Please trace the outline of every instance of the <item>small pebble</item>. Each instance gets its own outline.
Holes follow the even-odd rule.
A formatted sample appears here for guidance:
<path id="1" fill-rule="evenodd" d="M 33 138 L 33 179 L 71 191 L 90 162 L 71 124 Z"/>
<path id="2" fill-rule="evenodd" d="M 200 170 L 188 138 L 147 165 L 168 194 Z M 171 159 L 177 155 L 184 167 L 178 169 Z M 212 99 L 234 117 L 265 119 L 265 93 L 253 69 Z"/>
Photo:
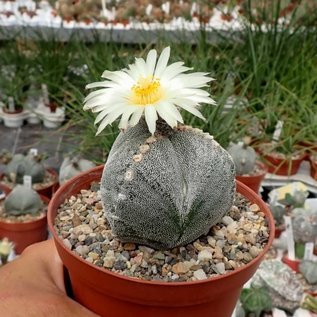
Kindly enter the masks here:
<path id="1" fill-rule="evenodd" d="M 195 273 L 193 273 L 194 277 L 198 280 L 203 280 L 207 279 L 207 276 L 205 272 L 203 271 L 205 270 L 200 269 L 193 272 Z"/>

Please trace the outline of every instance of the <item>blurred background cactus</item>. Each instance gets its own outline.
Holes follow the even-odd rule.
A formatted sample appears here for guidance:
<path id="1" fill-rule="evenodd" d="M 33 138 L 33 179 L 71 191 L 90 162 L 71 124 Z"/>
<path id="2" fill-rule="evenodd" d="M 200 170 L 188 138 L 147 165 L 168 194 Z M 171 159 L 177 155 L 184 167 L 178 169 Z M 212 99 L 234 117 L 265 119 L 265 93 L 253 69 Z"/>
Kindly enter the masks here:
<path id="1" fill-rule="evenodd" d="M 304 260 L 299 264 L 299 269 L 300 273 L 302 273 L 306 280 L 309 284 L 316 284 L 317 282 L 317 263 L 316 261 Z"/>
<path id="2" fill-rule="evenodd" d="M 235 165 L 237 175 L 245 175 L 249 174 L 253 172 L 255 168 L 256 158 L 256 153 L 254 149 L 250 146 L 249 146 L 251 139 L 252 138 L 246 137 L 245 137 L 242 142 L 236 143 L 238 144 L 230 144 L 227 150 L 232 157 Z"/>
<path id="3" fill-rule="evenodd" d="M 295 241 L 302 242 L 315 242 L 315 240 L 317 236 L 317 211 L 307 210 L 305 210 L 305 213 L 295 215 L 293 219 L 293 225 L 294 237 Z"/>
<path id="4" fill-rule="evenodd" d="M 60 185 L 67 181 L 68 180 L 84 171 L 88 170 L 96 166 L 93 162 L 86 159 L 84 159 L 78 156 L 68 156 L 66 157 L 65 157 L 60 167 L 59 174 L 59 181 Z"/>
<path id="5" fill-rule="evenodd" d="M 23 184 L 23 177 L 26 175 L 30 175 L 32 178 L 32 183 L 39 183 L 43 182 L 45 175 L 45 168 L 42 162 L 43 158 L 43 155 L 34 154 L 30 151 L 27 155 L 17 154 L 13 155 L 11 160 L 7 164 L 4 172 L 8 179 L 10 181 L 17 184 Z"/>
<path id="6" fill-rule="evenodd" d="M 43 208 L 43 203 L 40 197 L 37 192 L 32 189 L 28 186 L 24 185 L 16 185 L 12 191 L 8 195 L 5 199 L 4 204 L 4 211 L 7 216 L 18 216 L 28 214 L 35 215 L 41 212 Z"/>
<path id="7" fill-rule="evenodd" d="M 65 19 L 71 18 L 77 21 L 79 21 L 89 17 L 89 19 L 99 18 L 101 9 L 102 8 L 100 0 L 79 0 L 75 1 L 71 0 L 58 0 L 55 4 L 56 9 L 58 14 Z"/>

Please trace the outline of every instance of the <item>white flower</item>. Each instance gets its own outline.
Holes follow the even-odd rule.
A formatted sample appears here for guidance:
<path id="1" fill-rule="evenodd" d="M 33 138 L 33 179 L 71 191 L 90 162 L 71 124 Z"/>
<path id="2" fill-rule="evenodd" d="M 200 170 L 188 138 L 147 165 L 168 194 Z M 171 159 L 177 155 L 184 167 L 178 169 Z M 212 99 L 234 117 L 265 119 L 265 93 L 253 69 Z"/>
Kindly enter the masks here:
<path id="1" fill-rule="evenodd" d="M 90 109 L 94 112 L 99 112 L 94 124 L 100 123 L 97 133 L 98 134 L 108 125 L 114 122 L 117 118 L 121 116 L 119 128 L 126 129 L 129 125 L 133 126 L 137 124 L 142 116 L 144 115 L 149 131 L 154 135 L 158 115 L 172 128 L 177 126 L 177 122 L 183 123 L 182 117 L 179 111 L 180 107 L 200 118 L 204 119 L 202 115 L 197 109 L 200 103 L 215 104 L 214 100 L 209 97 L 209 93 L 199 88 L 207 86 L 206 84 L 213 79 L 203 72 L 186 73 L 190 68 L 183 66 L 184 62 L 177 62 L 167 66 L 170 54 L 170 48 L 166 47 L 162 52 L 158 59 L 156 50 L 151 50 L 148 54 L 146 60 L 140 58 L 136 58 L 135 63 L 130 65 L 128 69 L 113 72 L 105 71 L 102 76 L 107 80 L 89 84 L 85 87 L 89 89 L 98 87 L 102 88 L 92 92 L 84 99 L 84 110 Z"/>
<path id="2" fill-rule="evenodd" d="M 4 239 L 0 241 L 0 255 L 7 256 L 10 254 L 14 246 L 12 242 L 11 242 L 6 238 L 2 238 Z"/>

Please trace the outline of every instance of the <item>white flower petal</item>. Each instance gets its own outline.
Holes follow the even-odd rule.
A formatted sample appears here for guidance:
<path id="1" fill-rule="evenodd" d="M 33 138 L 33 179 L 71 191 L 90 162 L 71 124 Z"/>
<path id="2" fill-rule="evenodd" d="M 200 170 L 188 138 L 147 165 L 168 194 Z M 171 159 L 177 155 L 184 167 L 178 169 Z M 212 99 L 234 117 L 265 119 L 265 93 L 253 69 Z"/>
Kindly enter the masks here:
<path id="1" fill-rule="evenodd" d="M 202 103 L 211 104 L 215 105 L 216 103 L 212 98 L 200 96 L 190 96 L 192 97 L 187 97 L 190 99 L 194 101 L 198 104 L 198 103 Z"/>
<path id="2" fill-rule="evenodd" d="M 84 102 L 86 102 L 91 99 L 100 95 L 105 94 L 106 94 L 108 89 L 106 88 L 102 89 L 100 89 L 92 92 L 87 95 L 84 100 Z"/>
<path id="3" fill-rule="evenodd" d="M 123 114 L 119 124 L 119 128 L 125 130 L 127 129 L 129 121 L 130 116 L 136 111 L 135 107 L 127 106 L 125 112 Z"/>
<path id="4" fill-rule="evenodd" d="M 118 84 L 110 81 L 101 81 L 99 82 L 94 82 L 86 85 L 85 89 L 90 89 L 100 87 L 118 87 Z"/>
<path id="5" fill-rule="evenodd" d="M 189 70 L 190 68 L 181 65 L 185 64 L 182 62 L 177 62 L 168 66 L 165 70 L 161 76 L 161 81 L 163 82 L 167 82 L 174 78 L 176 76 L 180 74 Z"/>
<path id="6" fill-rule="evenodd" d="M 135 111 L 132 115 L 131 119 L 130 120 L 130 124 L 131 126 L 135 126 L 140 120 L 144 110 L 144 107 L 137 106 L 137 108 L 140 108 L 136 110 Z"/>
<path id="7" fill-rule="evenodd" d="M 145 77 L 147 76 L 146 71 L 146 64 L 144 60 L 145 59 L 140 58 L 136 58 L 135 64 L 139 73 L 140 76 L 138 77 Z"/>
<path id="8" fill-rule="evenodd" d="M 207 86 L 206 84 L 212 80 L 208 77 L 190 76 L 188 76 L 192 74 L 183 74 L 176 77 L 171 80 L 170 84 L 174 86 L 188 88 L 186 87 L 193 88 L 197 88 Z"/>
<path id="9" fill-rule="evenodd" d="M 170 47 L 166 47 L 162 52 L 158 60 L 154 74 L 154 77 L 158 78 L 161 77 L 161 76 L 165 70 L 167 66 L 168 61 L 170 56 Z"/>
<path id="10" fill-rule="evenodd" d="M 106 126 L 112 123 L 122 114 L 124 110 L 119 108 L 111 113 L 103 119 L 103 120 L 99 126 L 96 134 L 99 135 L 101 131 L 105 129 Z"/>
<path id="11" fill-rule="evenodd" d="M 109 80 L 114 82 L 120 85 L 124 84 L 125 85 L 129 85 L 131 86 L 134 82 L 134 81 L 129 74 L 123 71 L 118 71 L 112 72 L 105 70 L 101 77 L 106 78 Z"/>
<path id="12" fill-rule="evenodd" d="M 170 101 L 166 101 L 161 103 L 155 107 L 159 114 L 161 113 L 159 112 L 164 112 L 176 120 L 181 123 L 183 123 L 183 119 L 179 111 L 175 105 L 171 102 Z"/>
<path id="13" fill-rule="evenodd" d="M 106 95 L 102 95 L 92 98 L 86 102 L 84 106 L 84 110 L 91 109 L 97 106 L 110 104 L 115 103 L 120 103 L 125 100 L 121 97 L 123 96 L 119 94 L 107 93 Z"/>
<path id="14" fill-rule="evenodd" d="M 156 50 L 152 50 L 148 53 L 146 61 L 146 70 L 147 76 L 153 76 L 156 63 L 157 55 L 157 54 Z"/>
<path id="15" fill-rule="evenodd" d="M 145 120 L 147 124 L 149 130 L 151 134 L 155 134 L 154 133 L 156 129 L 156 122 L 158 118 L 157 113 L 154 106 L 150 105 L 147 105 L 145 108 Z"/>
<path id="16" fill-rule="evenodd" d="M 183 88 L 178 92 L 179 96 L 202 96 L 206 97 L 210 95 L 207 91 L 201 89 L 193 88 Z"/>
<path id="17" fill-rule="evenodd" d="M 162 103 L 156 107 L 157 112 L 162 119 L 172 128 L 176 127 L 177 125 L 177 120 L 173 113 L 172 113 L 170 109 L 171 105 L 172 104 Z"/>
<path id="18" fill-rule="evenodd" d="M 137 82 L 140 76 L 140 75 L 137 68 L 135 64 L 130 64 L 128 69 L 127 72 L 131 78 L 133 78 L 134 81 Z"/>
<path id="19" fill-rule="evenodd" d="M 205 120 L 204 116 L 200 113 L 201 112 L 194 107 L 190 106 L 189 106 L 185 104 L 181 104 L 183 105 L 179 105 L 180 107 L 196 116 L 203 120 Z"/>
<path id="20" fill-rule="evenodd" d="M 99 123 L 104 117 L 120 108 L 121 112 L 124 107 L 124 104 L 114 104 L 111 106 L 107 107 L 101 111 L 100 111 L 95 120 L 95 124 Z"/>

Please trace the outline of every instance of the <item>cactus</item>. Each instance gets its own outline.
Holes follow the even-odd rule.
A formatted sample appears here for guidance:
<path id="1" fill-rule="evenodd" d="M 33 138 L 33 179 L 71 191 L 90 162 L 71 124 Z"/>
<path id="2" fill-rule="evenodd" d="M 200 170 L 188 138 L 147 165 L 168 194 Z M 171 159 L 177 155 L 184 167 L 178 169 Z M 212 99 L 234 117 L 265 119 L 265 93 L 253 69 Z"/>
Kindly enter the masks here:
<path id="1" fill-rule="evenodd" d="M 13 183 L 22 184 L 23 182 L 23 177 L 26 175 L 30 175 L 32 178 L 32 183 L 39 183 L 43 182 L 45 175 L 45 168 L 41 161 L 41 157 L 38 155 L 33 155 L 29 153 L 25 156 L 21 154 L 17 154 L 13 156 L 12 160 L 8 163 L 6 167 L 5 174 Z"/>
<path id="2" fill-rule="evenodd" d="M 190 127 L 181 126 L 173 129 L 163 124 L 157 128 L 156 136 L 151 136 L 144 121 L 140 121 L 136 126 L 130 128 L 119 135 L 113 145 L 104 169 L 101 182 L 101 193 L 106 215 L 113 232 L 122 241 L 141 243 L 156 248 L 171 248 L 189 243 L 208 232 L 211 226 L 217 223 L 230 208 L 233 202 L 235 190 L 235 175 L 234 164 L 229 154 L 208 134 Z"/>
<path id="3" fill-rule="evenodd" d="M 237 175 L 243 175 L 250 174 L 255 168 L 256 159 L 256 155 L 255 150 L 251 147 L 249 145 L 250 140 L 249 138 L 245 138 L 243 142 L 240 142 L 236 144 L 232 144 L 228 147 L 228 151 L 231 156 L 232 156 L 235 166 Z"/>
<path id="4" fill-rule="evenodd" d="M 317 283 L 317 262 L 307 260 L 303 260 L 299 265 L 299 270 L 303 275 L 309 284 L 313 284 Z"/>
<path id="5" fill-rule="evenodd" d="M 184 109 L 200 118 L 205 119 L 198 109 L 200 103 L 215 104 L 208 92 L 200 89 L 213 79 L 205 72 L 187 73 L 188 67 L 183 66 L 183 62 L 174 63 L 167 66 L 170 55 L 170 47 L 165 47 L 159 57 L 155 49 L 149 51 L 146 60 L 137 57 L 135 63 L 120 71 L 105 71 L 102 76 L 106 80 L 88 84 L 87 89 L 102 87 L 100 91 L 93 91 L 84 100 L 84 109 L 99 113 L 94 123 L 99 123 L 97 134 L 120 117 L 119 127 L 122 131 L 116 139 L 111 149 L 102 175 L 100 191 L 106 217 L 115 236 L 123 242 L 135 242 L 159 249 L 168 249 L 190 243 L 209 231 L 231 208 L 235 195 L 235 166 L 230 154 L 226 151 L 207 133 L 184 125 L 180 109 Z"/>
<path id="6" fill-rule="evenodd" d="M 276 225 L 282 225 L 284 223 L 285 207 L 281 205 L 273 205 L 275 206 L 270 206 L 270 209 L 272 213 Z"/>
<path id="7" fill-rule="evenodd" d="M 268 311 L 272 309 L 272 301 L 270 296 L 268 292 L 265 288 L 256 287 L 252 287 L 250 288 L 244 288 L 241 293 L 240 298 L 242 305 L 244 309 L 247 314 L 251 313 L 255 313 L 254 314 L 255 317 L 260 317 L 261 313 L 264 311 Z"/>
<path id="8" fill-rule="evenodd" d="M 26 214 L 30 214 L 34 215 L 40 212 L 43 207 L 43 203 L 39 195 L 32 189 L 27 186 L 23 185 L 16 185 L 6 198 L 4 202 L 4 210 L 7 215 L 17 216 Z"/>
<path id="9" fill-rule="evenodd" d="M 91 17 L 92 18 L 98 18 L 100 15 L 101 5 L 101 1 L 99 0 L 84 0 L 86 1 L 81 0 L 77 1 L 67 0 L 58 0 L 55 5 L 58 14 L 62 16 L 64 18 L 71 17 L 75 19 L 76 20 L 81 20 L 82 17 L 87 16 Z"/>
<path id="10" fill-rule="evenodd" d="M 314 211 L 308 210 L 304 213 L 300 213 L 293 216 L 292 222 L 294 238 L 295 242 L 299 242 L 303 243 L 308 242 L 314 242 L 317 236 L 317 211 Z"/>
<path id="11" fill-rule="evenodd" d="M 96 166 L 95 165 L 94 163 L 88 160 L 76 156 L 74 157 L 65 157 L 61 165 L 59 173 L 59 183 L 62 184 L 68 180 L 82 172 L 90 169 Z"/>

